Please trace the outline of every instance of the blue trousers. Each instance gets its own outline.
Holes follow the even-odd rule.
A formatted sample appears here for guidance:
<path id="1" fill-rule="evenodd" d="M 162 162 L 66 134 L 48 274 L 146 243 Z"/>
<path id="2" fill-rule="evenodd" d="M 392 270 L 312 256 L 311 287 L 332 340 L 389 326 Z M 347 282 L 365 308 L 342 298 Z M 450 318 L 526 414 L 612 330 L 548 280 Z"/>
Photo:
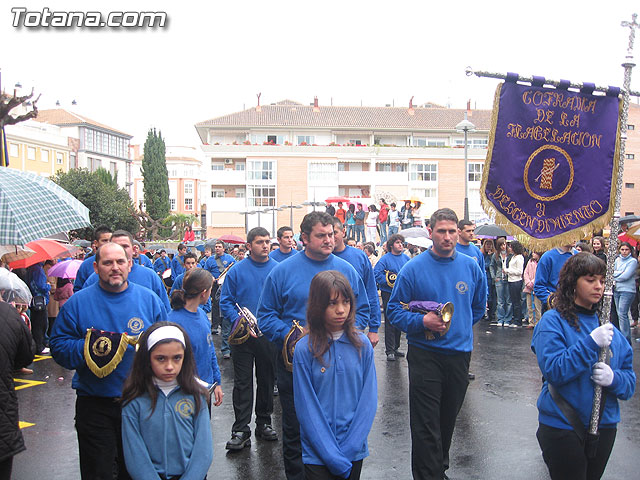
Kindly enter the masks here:
<path id="1" fill-rule="evenodd" d="M 495 283 L 497 299 L 497 318 L 498 322 L 510 323 L 512 315 L 512 307 L 508 283 L 505 279 L 505 281 L 499 281 Z"/>
<path id="2" fill-rule="evenodd" d="M 635 292 L 626 292 L 614 291 L 614 299 L 619 322 L 619 327 L 621 332 L 630 343 L 631 341 L 630 330 L 629 311 L 635 296 Z"/>
<path id="3" fill-rule="evenodd" d="M 356 242 L 362 242 L 364 243 L 366 241 L 365 236 L 365 226 L 363 225 L 355 225 L 355 236 Z"/>

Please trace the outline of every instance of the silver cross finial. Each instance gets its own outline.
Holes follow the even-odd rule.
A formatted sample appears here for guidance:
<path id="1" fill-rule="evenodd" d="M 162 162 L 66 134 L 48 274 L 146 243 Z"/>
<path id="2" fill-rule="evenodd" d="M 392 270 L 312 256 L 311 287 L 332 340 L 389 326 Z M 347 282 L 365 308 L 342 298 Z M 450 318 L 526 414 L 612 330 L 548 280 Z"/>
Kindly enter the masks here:
<path id="1" fill-rule="evenodd" d="M 635 29 L 640 27 L 636 20 L 637 20 L 638 15 L 634 13 L 632 16 L 632 22 L 624 21 L 621 22 L 621 26 L 630 28 L 629 40 L 628 51 L 628 56 L 631 56 L 633 50 L 635 35 Z"/>

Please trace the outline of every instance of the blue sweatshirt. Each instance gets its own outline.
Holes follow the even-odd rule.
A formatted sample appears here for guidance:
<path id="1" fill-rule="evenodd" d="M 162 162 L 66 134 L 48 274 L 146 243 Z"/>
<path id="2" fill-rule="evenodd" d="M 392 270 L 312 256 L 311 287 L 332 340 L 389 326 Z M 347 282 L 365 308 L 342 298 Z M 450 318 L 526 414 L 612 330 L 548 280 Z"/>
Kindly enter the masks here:
<path id="1" fill-rule="evenodd" d="M 113 372 L 104 378 L 97 378 L 85 364 L 84 353 L 85 337 L 88 329 L 94 328 L 117 333 L 126 333 L 133 336 L 140 334 L 155 322 L 166 319 L 166 312 L 156 295 L 148 289 L 130 282 L 126 290 L 119 293 L 112 293 L 102 289 L 99 284 L 88 286 L 70 297 L 61 309 L 54 324 L 50 341 L 51 354 L 56 362 L 67 369 L 76 371 L 72 381 L 72 387 L 77 390 L 77 394 L 83 396 L 94 396 L 115 398 L 121 396 L 123 383 L 130 370 L 135 352 L 134 346 L 129 345 L 121 362 Z"/>
<path id="2" fill-rule="evenodd" d="M 281 348 L 285 337 L 291 328 L 293 320 L 297 320 L 302 327 L 306 324 L 306 310 L 310 284 L 314 276 L 321 271 L 332 270 L 340 271 L 350 283 L 356 298 L 356 327 L 364 330 L 369 323 L 369 305 L 364 286 L 358 274 L 350 264 L 333 255 L 322 261 L 310 259 L 304 252 L 276 265 L 267 278 L 258 303 L 257 316 L 259 327 L 265 336 Z"/>
<path id="3" fill-rule="evenodd" d="M 206 267 L 206 263 L 207 261 L 210 257 L 205 256 L 198 262 L 198 266 L 201 268 L 205 268 Z"/>
<path id="4" fill-rule="evenodd" d="M 213 459 L 213 450 L 211 424 L 206 399 L 202 398 L 200 411 L 194 415 L 195 405 L 193 396 L 184 394 L 178 386 L 167 396 L 159 389 L 155 408 L 151 414 L 151 400 L 148 393 L 127 403 L 122 410 L 122 439 L 127 470 L 134 480 L 158 480 L 160 474 L 167 478 L 180 476 L 184 480 L 202 480 L 206 475 Z"/>
<path id="5" fill-rule="evenodd" d="M 147 288 L 154 292 L 164 307 L 168 314 L 171 310 L 170 304 L 163 281 L 151 270 L 134 263 L 133 264 L 128 276 L 128 281 Z M 85 288 L 99 282 L 99 277 L 95 272 L 87 278 L 83 288 Z"/>
<path id="6" fill-rule="evenodd" d="M 363 282 L 368 298 L 370 310 L 369 332 L 378 332 L 381 323 L 380 304 L 374 271 L 371 262 L 363 251 L 353 247 L 345 246 L 345 249 L 340 252 L 334 251 L 334 255 L 346 261 L 353 266 L 360 276 Z"/>
<path id="7" fill-rule="evenodd" d="M 222 287 L 219 303 L 222 316 L 233 323 L 238 316 L 238 310 L 235 304 L 248 308 L 256 317 L 259 298 L 266 279 L 270 272 L 278 265 L 277 261 L 270 259 L 266 262 L 262 263 L 255 261 L 249 256 L 229 270 Z"/>
<path id="8" fill-rule="evenodd" d="M 45 272 L 41 263 L 38 263 L 28 267 L 28 271 L 29 287 L 33 295 L 39 295 L 45 297 L 45 303 L 48 304 L 50 296 L 51 285 L 48 284 Z"/>
<path id="9" fill-rule="evenodd" d="M 619 255 L 615 260 L 614 271 L 613 278 L 615 282 L 615 291 L 622 292 L 636 292 L 636 285 L 635 281 L 636 277 L 636 271 L 638 266 L 638 262 L 630 253 L 626 258 Z"/>
<path id="10" fill-rule="evenodd" d="M 163 257 L 158 257 L 154 263 L 153 268 L 155 272 L 161 274 L 171 267 L 171 261 L 168 257 L 162 258 Z"/>
<path id="11" fill-rule="evenodd" d="M 456 246 L 456 251 L 464 254 L 476 260 L 476 261 L 483 271 L 485 271 L 485 263 L 484 256 L 482 252 L 476 245 L 471 243 L 467 245 L 463 245 L 458 242 Z"/>
<path id="12" fill-rule="evenodd" d="M 133 263 L 152 269 L 153 269 L 153 265 L 151 260 L 146 255 L 142 254 L 141 254 L 136 258 L 132 258 Z"/>
<path id="13" fill-rule="evenodd" d="M 235 263 L 235 259 L 230 255 L 225 253 L 218 258 L 221 260 L 223 267 L 221 271 L 216 260 L 217 256 L 213 255 L 207 260 L 205 264 L 205 268 L 213 275 L 214 279 L 218 279 L 222 271 L 231 264 Z"/>
<path id="14" fill-rule="evenodd" d="M 178 324 L 186 330 L 192 345 L 198 376 L 204 381 L 210 384 L 216 383 L 221 384 L 221 377 L 211 333 L 211 325 L 205 313 L 200 309 L 195 313 L 184 308 L 177 310 L 173 310 L 167 315 L 167 320 Z"/>
<path id="15" fill-rule="evenodd" d="M 269 256 L 274 260 L 277 262 L 281 262 L 297 254 L 299 252 L 294 248 L 292 248 L 290 252 L 286 254 L 282 253 L 280 249 L 278 247 L 278 249 L 271 251 Z"/>
<path id="16" fill-rule="evenodd" d="M 439 257 L 430 249 L 411 260 L 402 269 L 398 275 L 387 308 L 387 313 L 392 325 L 407 333 L 408 344 L 420 348 L 447 354 L 473 351 L 473 324 L 482 318 L 486 309 L 487 286 L 485 273 L 472 258 L 454 251 L 453 256 L 447 258 Z M 401 303 L 408 303 L 413 300 L 434 301 L 441 303 L 452 302 L 455 308 L 449 331 L 444 335 L 433 340 L 426 341 L 423 314 L 404 310 Z"/>
<path id="17" fill-rule="evenodd" d="M 171 262 L 171 279 L 174 280 L 177 276 L 185 272 L 184 263 L 184 255 L 180 256 L 176 254 Z"/>
<path id="18" fill-rule="evenodd" d="M 531 347 L 536 355 L 539 366 L 545 380 L 537 403 L 540 423 L 557 428 L 571 430 L 571 426 L 553 400 L 548 390 L 548 383 L 553 384 L 560 394 L 577 412 L 585 427 L 589 425 L 592 406 L 593 393 L 595 385 L 591 379 L 592 367 L 598 360 L 599 348 L 589 334 L 600 325 L 596 313 L 588 313 L 582 309 L 578 313 L 580 332 L 573 328 L 554 308 L 546 312 L 536 326 L 533 335 Z M 634 394 L 636 377 L 633 371 L 633 354 L 629 343 L 618 330 L 614 328 L 614 337 L 610 348 L 612 353 L 610 365 L 614 373 L 613 384 L 603 389 L 607 393 L 605 406 L 600 425 L 605 428 L 614 427 L 620 420 L 619 405 L 617 399 L 627 400 Z"/>
<path id="19" fill-rule="evenodd" d="M 549 295 L 556 291 L 560 271 L 566 261 L 572 256 L 572 252 L 563 252 L 557 248 L 555 248 L 544 253 L 539 260 L 534 283 L 534 295 L 539 298 L 542 303 L 547 303 Z"/>
<path id="20" fill-rule="evenodd" d="M 324 354 L 322 362 L 315 358 L 309 348 L 309 335 L 305 336 L 297 343 L 294 355 L 293 377 L 296 412 L 300 425 L 303 464 L 325 465 L 332 474 L 344 478 L 349 477 L 353 462 L 368 457 L 367 437 L 374 421 L 377 405 L 377 382 L 372 347 L 366 336 L 360 334 L 361 347 L 358 351 L 344 333 L 337 341 L 330 341 L 329 350 Z"/>
<path id="21" fill-rule="evenodd" d="M 82 289 L 87 279 L 90 275 L 94 273 L 94 269 L 95 255 L 85 258 L 79 268 L 75 278 L 73 291 L 76 293 Z"/>
<path id="22" fill-rule="evenodd" d="M 388 285 L 387 278 L 387 272 L 398 274 L 402 268 L 410 259 L 406 254 L 402 253 L 397 255 L 390 252 L 382 256 L 380 260 L 376 264 L 374 268 L 374 273 L 377 284 L 381 291 L 390 292 L 392 291 L 392 287 Z"/>
<path id="23" fill-rule="evenodd" d="M 169 299 L 175 290 L 183 288 L 184 273 L 179 275 L 178 275 L 173 283 L 169 293 Z M 212 308 L 211 296 L 209 297 L 206 303 L 199 305 L 199 308 L 203 310 L 206 313 L 210 313 Z M 196 267 L 199 268 L 201 267 Z"/>

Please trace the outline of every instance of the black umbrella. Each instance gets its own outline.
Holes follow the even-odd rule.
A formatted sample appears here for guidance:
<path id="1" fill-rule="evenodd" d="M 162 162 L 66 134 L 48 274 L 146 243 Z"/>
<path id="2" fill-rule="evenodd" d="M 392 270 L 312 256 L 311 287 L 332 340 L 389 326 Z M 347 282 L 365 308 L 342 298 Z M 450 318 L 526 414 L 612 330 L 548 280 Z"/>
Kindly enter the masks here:
<path id="1" fill-rule="evenodd" d="M 475 235 L 480 236 L 480 235 L 490 237 L 498 237 L 502 236 L 506 237 L 510 235 L 506 231 L 498 226 L 494 224 L 487 224 L 479 226 L 475 230 Z"/>
<path id="2" fill-rule="evenodd" d="M 628 215 L 620 218 L 619 221 L 620 224 L 633 222 L 640 221 L 640 216 L 636 215 Z"/>

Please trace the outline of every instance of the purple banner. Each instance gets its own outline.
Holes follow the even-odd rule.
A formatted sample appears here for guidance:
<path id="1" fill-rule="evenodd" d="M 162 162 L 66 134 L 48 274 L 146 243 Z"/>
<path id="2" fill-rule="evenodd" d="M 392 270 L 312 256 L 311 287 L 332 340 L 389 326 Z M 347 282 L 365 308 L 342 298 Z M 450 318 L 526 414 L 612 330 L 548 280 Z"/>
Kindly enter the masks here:
<path id="1" fill-rule="evenodd" d="M 508 81 L 498 87 L 493 114 L 493 124 L 481 190 L 484 209 L 496 214 L 496 220 L 514 234 L 526 234 L 533 238 L 528 243 L 549 246 L 569 239 L 571 231 L 578 238 L 589 230 L 601 229 L 609 221 L 610 210 L 615 198 L 615 180 L 617 172 L 617 150 L 619 102 L 616 89 L 606 96 L 537 86 L 527 86 Z"/>

